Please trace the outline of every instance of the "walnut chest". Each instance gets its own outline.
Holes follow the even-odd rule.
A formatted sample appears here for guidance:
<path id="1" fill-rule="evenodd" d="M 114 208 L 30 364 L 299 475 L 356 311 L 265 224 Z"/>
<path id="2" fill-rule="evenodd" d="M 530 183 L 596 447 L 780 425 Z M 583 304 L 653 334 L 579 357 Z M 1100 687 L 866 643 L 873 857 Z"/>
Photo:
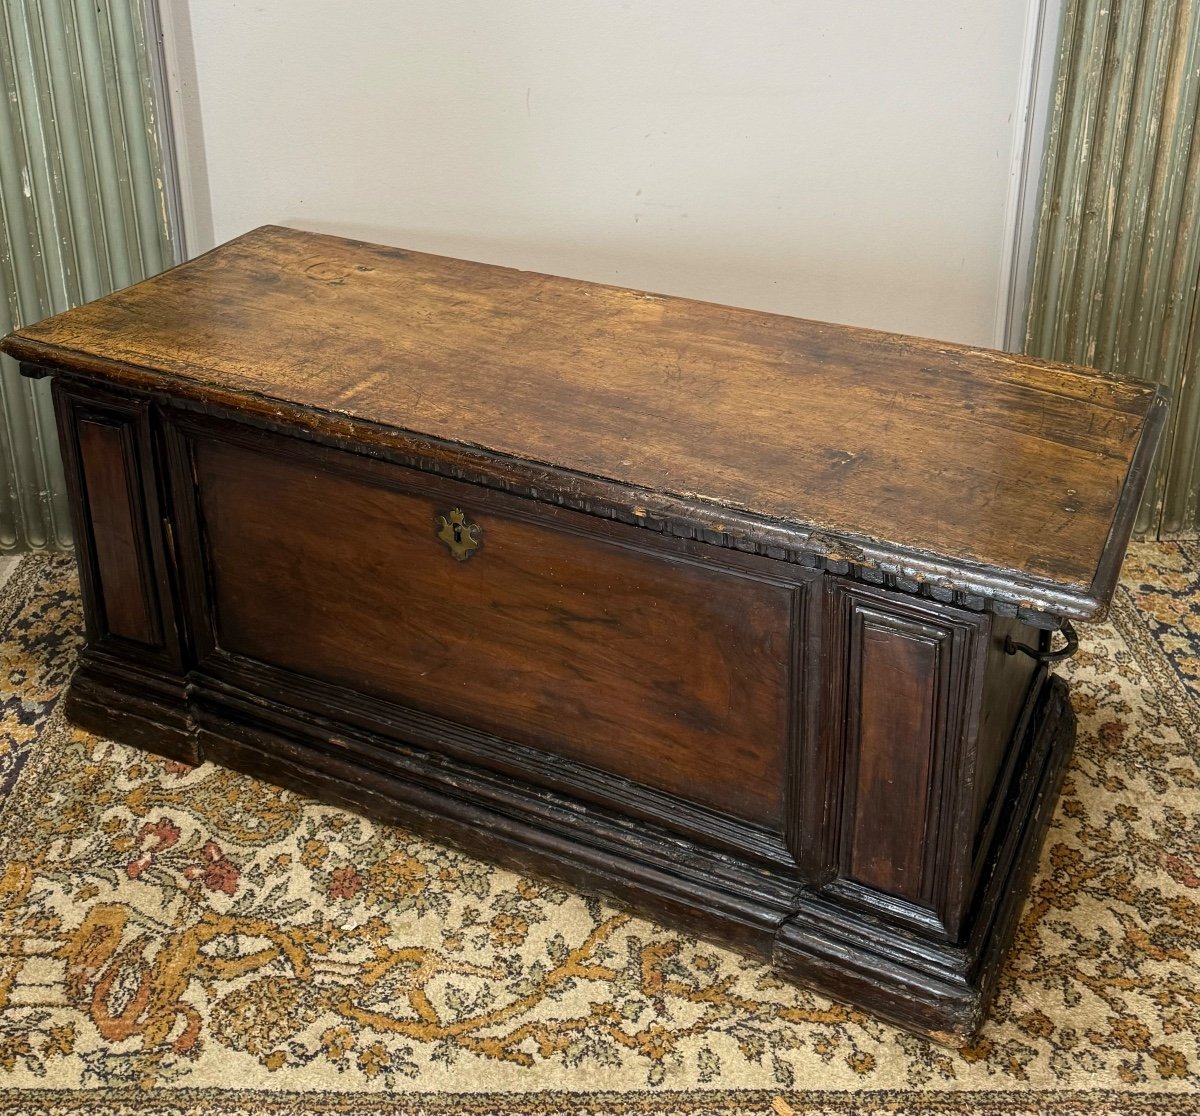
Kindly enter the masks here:
<path id="1" fill-rule="evenodd" d="M 1160 390 L 1022 357 L 670 298 L 267 226 L 154 279 L 8 335 L 2 346 L 33 376 L 51 374 L 72 499 L 88 634 L 67 707 L 82 726 L 190 763 L 210 759 L 591 890 L 768 960 L 783 975 L 947 1041 L 979 1027 L 1037 857 L 1075 730 L 1064 684 L 1050 672 L 1061 630 L 1102 613 L 1112 592 L 1167 405 Z"/>

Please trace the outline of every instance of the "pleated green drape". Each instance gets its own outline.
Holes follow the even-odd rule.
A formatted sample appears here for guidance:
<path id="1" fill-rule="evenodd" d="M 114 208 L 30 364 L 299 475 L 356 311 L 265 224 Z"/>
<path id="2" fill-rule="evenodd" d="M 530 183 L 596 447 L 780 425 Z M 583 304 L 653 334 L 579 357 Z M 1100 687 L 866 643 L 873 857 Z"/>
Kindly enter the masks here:
<path id="1" fill-rule="evenodd" d="M 1171 384 L 1175 395 L 1171 423 L 1134 530 L 1141 534 L 1176 537 L 1196 534 L 1200 488 L 1200 300 L 1200 136 L 1196 135 L 1200 95 L 1200 0 L 1068 0 L 1063 23 L 1050 135 L 1048 140 L 1025 348 L 1034 355 L 1086 364 L 1108 372 Z"/>
<path id="2" fill-rule="evenodd" d="M 0 0 L 0 332 L 60 311 L 164 269 L 174 261 L 142 0 Z M 70 529 L 47 383 L 22 380 L 12 360 L 0 359 L 0 550 L 52 548 L 70 545 Z"/>

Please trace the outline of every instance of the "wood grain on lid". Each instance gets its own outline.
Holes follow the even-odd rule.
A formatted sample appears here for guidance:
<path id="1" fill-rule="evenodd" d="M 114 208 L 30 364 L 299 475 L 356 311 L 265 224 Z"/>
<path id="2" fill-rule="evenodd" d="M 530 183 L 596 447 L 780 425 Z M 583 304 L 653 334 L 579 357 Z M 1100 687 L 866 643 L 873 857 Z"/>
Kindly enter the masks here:
<path id="1" fill-rule="evenodd" d="M 172 271 L 9 335 L 4 348 L 25 361 L 52 364 L 60 354 L 112 381 L 122 377 L 109 361 L 188 382 L 192 391 L 241 394 L 396 428 L 834 534 L 885 542 L 947 560 L 1011 571 L 1071 590 L 1093 589 L 1114 529 L 1128 510 L 1127 477 L 1154 408 L 1164 403 L 1153 385 L 1111 379 L 1014 355 L 587 283 L 269 226 L 258 229 Z"/>

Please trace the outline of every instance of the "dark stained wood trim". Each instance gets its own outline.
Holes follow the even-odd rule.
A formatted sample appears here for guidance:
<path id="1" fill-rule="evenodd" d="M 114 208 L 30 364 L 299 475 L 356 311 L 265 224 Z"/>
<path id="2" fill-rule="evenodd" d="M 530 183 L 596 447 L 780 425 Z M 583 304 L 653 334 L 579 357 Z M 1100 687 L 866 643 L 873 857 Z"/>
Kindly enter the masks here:
<path id="1" fill-rule="evenodd" d="M 773 935 L 791 908 L 802 885 L 793 872 L 783 874 L 761 863 L 753 865 L 670 832 L 549 789 L 533 791 L 524 779 L 484 770 L 449 755 L 441 755 L 329 721 L 291 715 L 286 708 L 245 691 L 193 682 L 186 689 L 188 732 L 195 740 L 195 759 L 216 762 L 378 818 L 407 825 L 485 857 L 624 899 L 659 917 L 682 920 L 685 925 L 768 959 Z M 91 731 L 129 739 L 135 727 L 139 740 L 152 741 L 161 726 L 167 725 L 171 756 L 184 757 L 189 749 L 157 703 L 139 703 L 114 676 L 89 664 L 80 669 L 80 697 L 72 705 L 72 716 Z M 555 850 L 551 856 L 539 855 L 537 849 Z"/>
<path id="2" fill-rule="evenodd" d="M 784 810 L 784 841 L 806 879 L 815 882 L 824 880 L 829 872 L 821 847 L 823 831 L 810 823 L 811 799 L 823 797 L 814 793 L 812 765 L 808 757 L 820 750 L 820 719 L 822 586 L 812 582 L 804 591 L 794 593 L 792 623 L 793 639 L 791 673 L 792 682 L 791 723 L 789 730 L 789 750 L 786 758 Z"/>
<path id="3" fill-rule="evenodd" d="M 356 695 L 346 689 L 316 682 L 252 661 L 218 652 L 202 671 L 193 672 L 187 691 L 189 699 L 208 700 L 250 718 L 260 716 L 264 703 L 270 704 L 275 731 L 310 733 L 319 728 L 318 742 L 336 739 L 339 750 L 352 757 L 363 751 L 359 739 L 399 741 L 428 753 L 427 762 L 436 764 L 440 755 L 579 799 L 662 829 L 676 832 L 697 843 L 767 867 L 782 878 L 799 881 L 803 876 L 778 834 L 745 821 L 580 763 L 516 743 L 447 719 Z M 363 752 L 367 762 L 375 762 L 374 750 Z"/>
<path id="4" fill-rule="evenodd" d="M 73 722 L 125 743 L 193 765 L 201 762 L 196 742 L 195 725 L 189 708 L 187 683 L 179 676 L 164 673 L 160 667 L 134 663 L 120 648 L 84 646 L 67 692 L 66 713 Z"/>

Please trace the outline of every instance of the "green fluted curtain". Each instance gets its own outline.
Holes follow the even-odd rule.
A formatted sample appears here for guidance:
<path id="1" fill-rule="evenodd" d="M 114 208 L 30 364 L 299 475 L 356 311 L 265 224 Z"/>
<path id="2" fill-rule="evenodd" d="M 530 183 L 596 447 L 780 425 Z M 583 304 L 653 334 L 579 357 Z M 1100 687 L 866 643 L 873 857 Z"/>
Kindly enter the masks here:
<path id="1" fill-rule="evenodd" d="M 60 311 L 164 269 L 174 261 L 142 0 L 0 0 L 0 332 Z M 0 357 L 0 551 L 70 546 L 70 529 L 47 383 L 22 380 L 10 359 Z"/>
<path id="2" fill-rule="evenodd" d="M 1200 93 L 1200 0 L 1066 0 L 1025 341 L 1029 354 L 1091 365 L 1103 371 L 1167 383 L 1175 392 L 1170 426 L 1134 530 L 1169 538 L 1195 535 L 1200 524 L 1200 382 L 1200 136 L 1196 135 Z"/>

